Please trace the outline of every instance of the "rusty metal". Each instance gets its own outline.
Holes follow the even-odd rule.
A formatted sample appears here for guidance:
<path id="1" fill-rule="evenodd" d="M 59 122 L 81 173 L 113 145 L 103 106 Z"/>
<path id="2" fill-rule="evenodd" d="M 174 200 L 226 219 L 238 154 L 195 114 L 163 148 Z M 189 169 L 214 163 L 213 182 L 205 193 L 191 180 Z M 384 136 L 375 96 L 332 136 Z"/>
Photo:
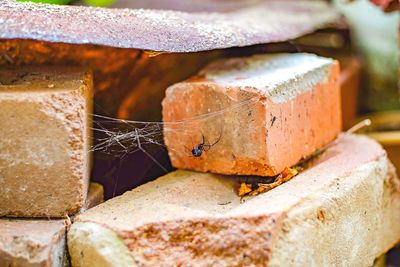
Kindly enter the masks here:
<path id="1" fill-rule="evenodd" d="M 245 1 L 246 5 L 242 4 L 232 4 L 219 8 L 219 12 L 186 12 L 162 10 L 138 9 L 124 9 L 96 8 L 80 6 L 64 6 L 15 2 L 11 0 L 2 0 L 0 4 L 0 39 L 26 39 L 75 44 L 93 44 L 116 47 L 169 52 L 193 52 L 232 47 L 238 47 L 264 43 L 285 41 L 309 33 L 334 21 L 338 18 L 338 14 L 325 1 L 283 1 L 279 0 L 259 1 Z"/>

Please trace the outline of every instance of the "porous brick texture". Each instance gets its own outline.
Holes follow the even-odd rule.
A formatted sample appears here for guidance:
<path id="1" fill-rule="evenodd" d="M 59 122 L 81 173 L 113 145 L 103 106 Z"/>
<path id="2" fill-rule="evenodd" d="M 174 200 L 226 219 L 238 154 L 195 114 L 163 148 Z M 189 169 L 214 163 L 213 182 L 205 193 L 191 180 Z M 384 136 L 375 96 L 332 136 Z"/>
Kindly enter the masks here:
<path id="1" fill-rule="evenodd" d="M 68 246 L 73 266 L 250 266 L 372 266 L 374 260 L 396 244 L 400 237 L 400 192 L 399 181 L 383 149 L 374 141 L 365 137 L 348 135 L 341 137 L 337 143 L 311 162 L 309 167 L 293 179 L 268 192 L 246 199 L 242 204 L 234 191 L 236 178 L 213 174 L 201 173 L 178 170 L 110 200 L 78 216 L 68 234 Z"/>
<path id="2" fill-rule="evenodd" d="M 51 267 L 70 266 L 67 257 L 66 236 L 66 232 L 71 220 L 67 219 L 59 219 L 55 220 L 43 219 L 30 219 L 2 218 L 0 221 L 0 266 L 21 267 Z M 90 183 L 88 195 L 84 208 L 79 212 L 83 212 L 103 202 L 103 188 L 100 184 Z"/>
<path id="3" fill-rule="evenodd" d="M 63 220 L 39 220 L 17 219 L 3 219 L 0 219 L 0 266 L 25 267 L 60 267 L 67 263 L 66 244 L 66 235 L 67 221 Z"/>
<path id="4" fill-rule="evenodd" d="M 299 54 L 279 54 L 257 55 L 251 57 L 226 59 L 211 64 L 201 71 L 197 76 L 168 88 L 163 102 L 164 138 L 173 166 L 177 168 L 224 174 L 271 176 L 278 174 L 286 167 L 291 166 L 333 140 L 341 130 L 340 93 L 338 80 L 339 70 L 338 63 L 331 59 L 301 53 Z M 190 150 L 204 143 L 201 156 L 194 157 Z"/>
<path id="5" fill-rule="evenodd" d="M 52 66 L 48 67 L 22 66 L 14 69 L 6 68 L 0 68 L 0 127 L 1 131 L 0 146 L 0 216 L 37 217 L 62 217 L 66 215 L 72 215 L 79 211 L 84 205 L 88 189 L 90 162 L 90 115 L 92 111 L 92 76 L 89 72 L 76 68 Z"/>

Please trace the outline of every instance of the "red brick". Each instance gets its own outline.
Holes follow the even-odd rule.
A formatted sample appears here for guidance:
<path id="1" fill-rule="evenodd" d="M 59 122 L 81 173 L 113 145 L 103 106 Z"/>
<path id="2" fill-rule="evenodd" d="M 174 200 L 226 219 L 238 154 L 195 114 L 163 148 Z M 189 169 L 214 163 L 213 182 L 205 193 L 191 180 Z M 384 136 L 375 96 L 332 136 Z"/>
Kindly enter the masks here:
<path id="1" fill-rule="evenodd" d="M 173 166 L 178 168 L 225 174 L 255 175 L 266 176 L 274 175 L 282 171 L 285 167 L 294 165 L 300 160 L 335 139 L 341 129 L 340 94 L 338 81 L 339 67 L 337 61 L 308 54 L 275 54 L 223 60 L 213 63 L 200 72 L 197 76 L 168 88 L 163 103 L 163 119 L 166 124 L 164 132 L 165 140 Z M 201 143 L 203 134 L 206 144 L 214 143 L 221 137 L 218 143 L 198 157 L 191 156 L 191 149 Z M 218 115 L 202 119 L 193 119 L 194 117 L 221 110 L 226 110 Z M 191 121 L 177 124 L 172 123 L 191 119 Z"/>

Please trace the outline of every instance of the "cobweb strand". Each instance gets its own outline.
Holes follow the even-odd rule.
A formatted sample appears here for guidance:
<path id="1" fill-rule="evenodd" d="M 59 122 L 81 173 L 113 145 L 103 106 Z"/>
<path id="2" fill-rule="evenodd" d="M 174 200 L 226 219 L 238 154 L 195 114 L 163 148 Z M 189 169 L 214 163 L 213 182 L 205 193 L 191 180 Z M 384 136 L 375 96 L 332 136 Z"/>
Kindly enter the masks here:
<path id="1" fill-rule="evenodd" d="M 93 114 L 94 119 L 94 127 L 92 128 L 95 133 L 95 144 L 91 151 L 100 151 L 104 153 L 116 156 L 128 153 L 133 153 L 139 150 L 145 150 L 144 147 L 151 145 L 155 145 L 165 147 L 163 140 L 163 133 L 170 132 L 177 132 L 187 129 L 193 128 L 193 126 L 203 123 L 209 120 L 217 119 L 227 113 L 236 110 L 241 110 L 250 108 L 252 103 L 256 102 L 256 98 L 251 98 L 240 102 L 233 105 L 217 111 L 207 113 L 189 118 L 184 120 L 171 122 L 158 122 L 138 121 L 119 119 L 96 114 Z"/>

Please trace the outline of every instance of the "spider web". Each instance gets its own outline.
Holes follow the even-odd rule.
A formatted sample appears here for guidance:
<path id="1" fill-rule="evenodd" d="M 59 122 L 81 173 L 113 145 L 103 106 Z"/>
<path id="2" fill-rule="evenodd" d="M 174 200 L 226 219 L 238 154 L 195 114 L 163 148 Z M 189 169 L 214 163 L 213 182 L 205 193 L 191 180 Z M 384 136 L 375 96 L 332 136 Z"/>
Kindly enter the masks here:
<path id="1" fill-rule="evenodd" d="M 123 159 L 126 155 L 141 151 L 145 154 L 160 168 L 167 173 L 167 169 L 161 164 L 145 149 L 150 146 L 158 146 L 167 149 L 163 141 L 163 133 L 171 131 L 177 131 L 196 130 L 196 126 L 209 120 L 217 120 L 229 112 L 234 111 L 244 112 L 252 109 L 252 103 L 258 102 L 258 98 L 252 97 L 234 104 L 228 107 L 223 108 L 218 111 L 211 112 L 176 122 L 157 122 L 126 120 L 114 118 L 96 114 L 92 114 L 94 119 L 95 144 L 92 149 L 92 151 L 102 152 L 111 156 Z M 302 52 L 303 48 L 294 41 L 287 41 L 289 47 L 296 52 Z M 192 156 L 189 148 L 187 156 Z"/>
<path id="2" fill-rule="evenodd" d="M 94 120 L 95 143 L 92 150 L 104 153 L 114 157 L 118 157 L 122 158 L 126 155 L 141 151 L 147 155 L 156 165 L 164 171 L 168 172 L 166 168 L 161 164 L 145 149 L 150 146 L 160 146 L 166 148 L 163 139 L 163 133 L 171 131 L 177 131 L 179 132 L 188 130 L 195 131 L 198 126 L 210 120 L 217 120 L 229 112 L 234 111 L 244 112 L 252 107 L 251 103 L 257 102 L 255 98 L 251 98 L 237 103 L 220 110 L 192 117 L 181 121 L 171 122 L 155 122 L 137 121 L 118 119 L 96 114 L 93 114 Z M 187 156 L 191 156 L 189 152 Z"/>
<path id="3" fill-rule="evenodd" d="M 258 102 L 258 98 L 252 98 L 234 104 L 216 111 L 192 117 L 181 121 L 169 122 L 158 122 L 138 121 L 118 119 L 96 114 L 93 114 L 94 120 L 95 143 L 91 151 L 103 153 L 110 156 L 120 162 L 111 171 L 116 173 L 106 175 L 112 177 L 115 183 L 112 196 L 115 196 L 119 181 L 119 173 L 124 160 L 130 155 L 141 152 L 140 156 L 146 156 L 150 161 L 154 163 L 152 167 L 157 168 L 168 174 L 168 167 L 164 166 L 154 155 L 152 147 L 162 148 L 165 149 L 164 156 L 167 157 L 166 153 L 167 149 L 163 141 L 163 134 L 170 132 L 178 133 L 178 136 L 182 136 L 188 133 L 196 132 L 202 136 L 201 126 L 211 121 L 213 125 L 221 125 L 221 130 L 218 139 L 212 140 L 207 140 L 207 144 L 211 145 L 219 139 L 223 138 L 224 116 L 234 117 L 236 113 L 249 112 L 255 107 L 254 103 Z M 352 133 L 367 125 L 369 121 L 363 121 L 351 128 L 347 133 Z M 187 153 L 188 157 L 193 157 L 190 150 L 195 147 L 187 148 Z M 316 154 L 322 152 L 332 144 L 328 144 L 325 148 L 320 149 Z M 196 146 L 204 142 L 204 135 L 202 140 L 197 140 Z M 145 168 L 142 164 L 139 168 Z"/>
<path id="4" fill-rule="evenodd" d="M 93 123 L 94 139 L 94 144 L 91 150 L 102 165 L 101 170 L 94 169 L 96 173 L 95 178 L 101 183 L 105 183 L 109 185 L 107 195 L 113 197 L 120 193 L 127 191 L 125 190 L 120 191 L 120 186 L 132 185 L 127 188 L 132 188 L 159 176 L 167 173 L 172 170 L 167 155 L 167 151 L 172 149 L 165 146 L 163 139 L 164 134 L 170 132 L 178 133 L 181 135 L 196 132 L 201 134 L 201 126 L 209 122 L 221 124 L 221 134 L 223 127 L 223 117 L 229 115 L 230 116 L 238 112 L 247 112 L 254 107 L 252 103 L 258 102 L 258 98 L 251 98 L 253 99 L 244 100 L 223 108 L 219 110 L 195 116 L 181 121 L 169 122 L 155 122 L 126 120 L 114 118 L 96 114 L 92 114 L 94 119 Z M 187 148 L 187 153 L 188 157 L 194 157 L 191 153 L 191 148 Z M 133 178 L 124 178 L 124 174 L 129 176 Z M 197 146 L 202 140 L 197 140 Z M 211 143 L 216 140 L 206 140 Z M 128 169 L 131 174 L 125 174 Z"/>

